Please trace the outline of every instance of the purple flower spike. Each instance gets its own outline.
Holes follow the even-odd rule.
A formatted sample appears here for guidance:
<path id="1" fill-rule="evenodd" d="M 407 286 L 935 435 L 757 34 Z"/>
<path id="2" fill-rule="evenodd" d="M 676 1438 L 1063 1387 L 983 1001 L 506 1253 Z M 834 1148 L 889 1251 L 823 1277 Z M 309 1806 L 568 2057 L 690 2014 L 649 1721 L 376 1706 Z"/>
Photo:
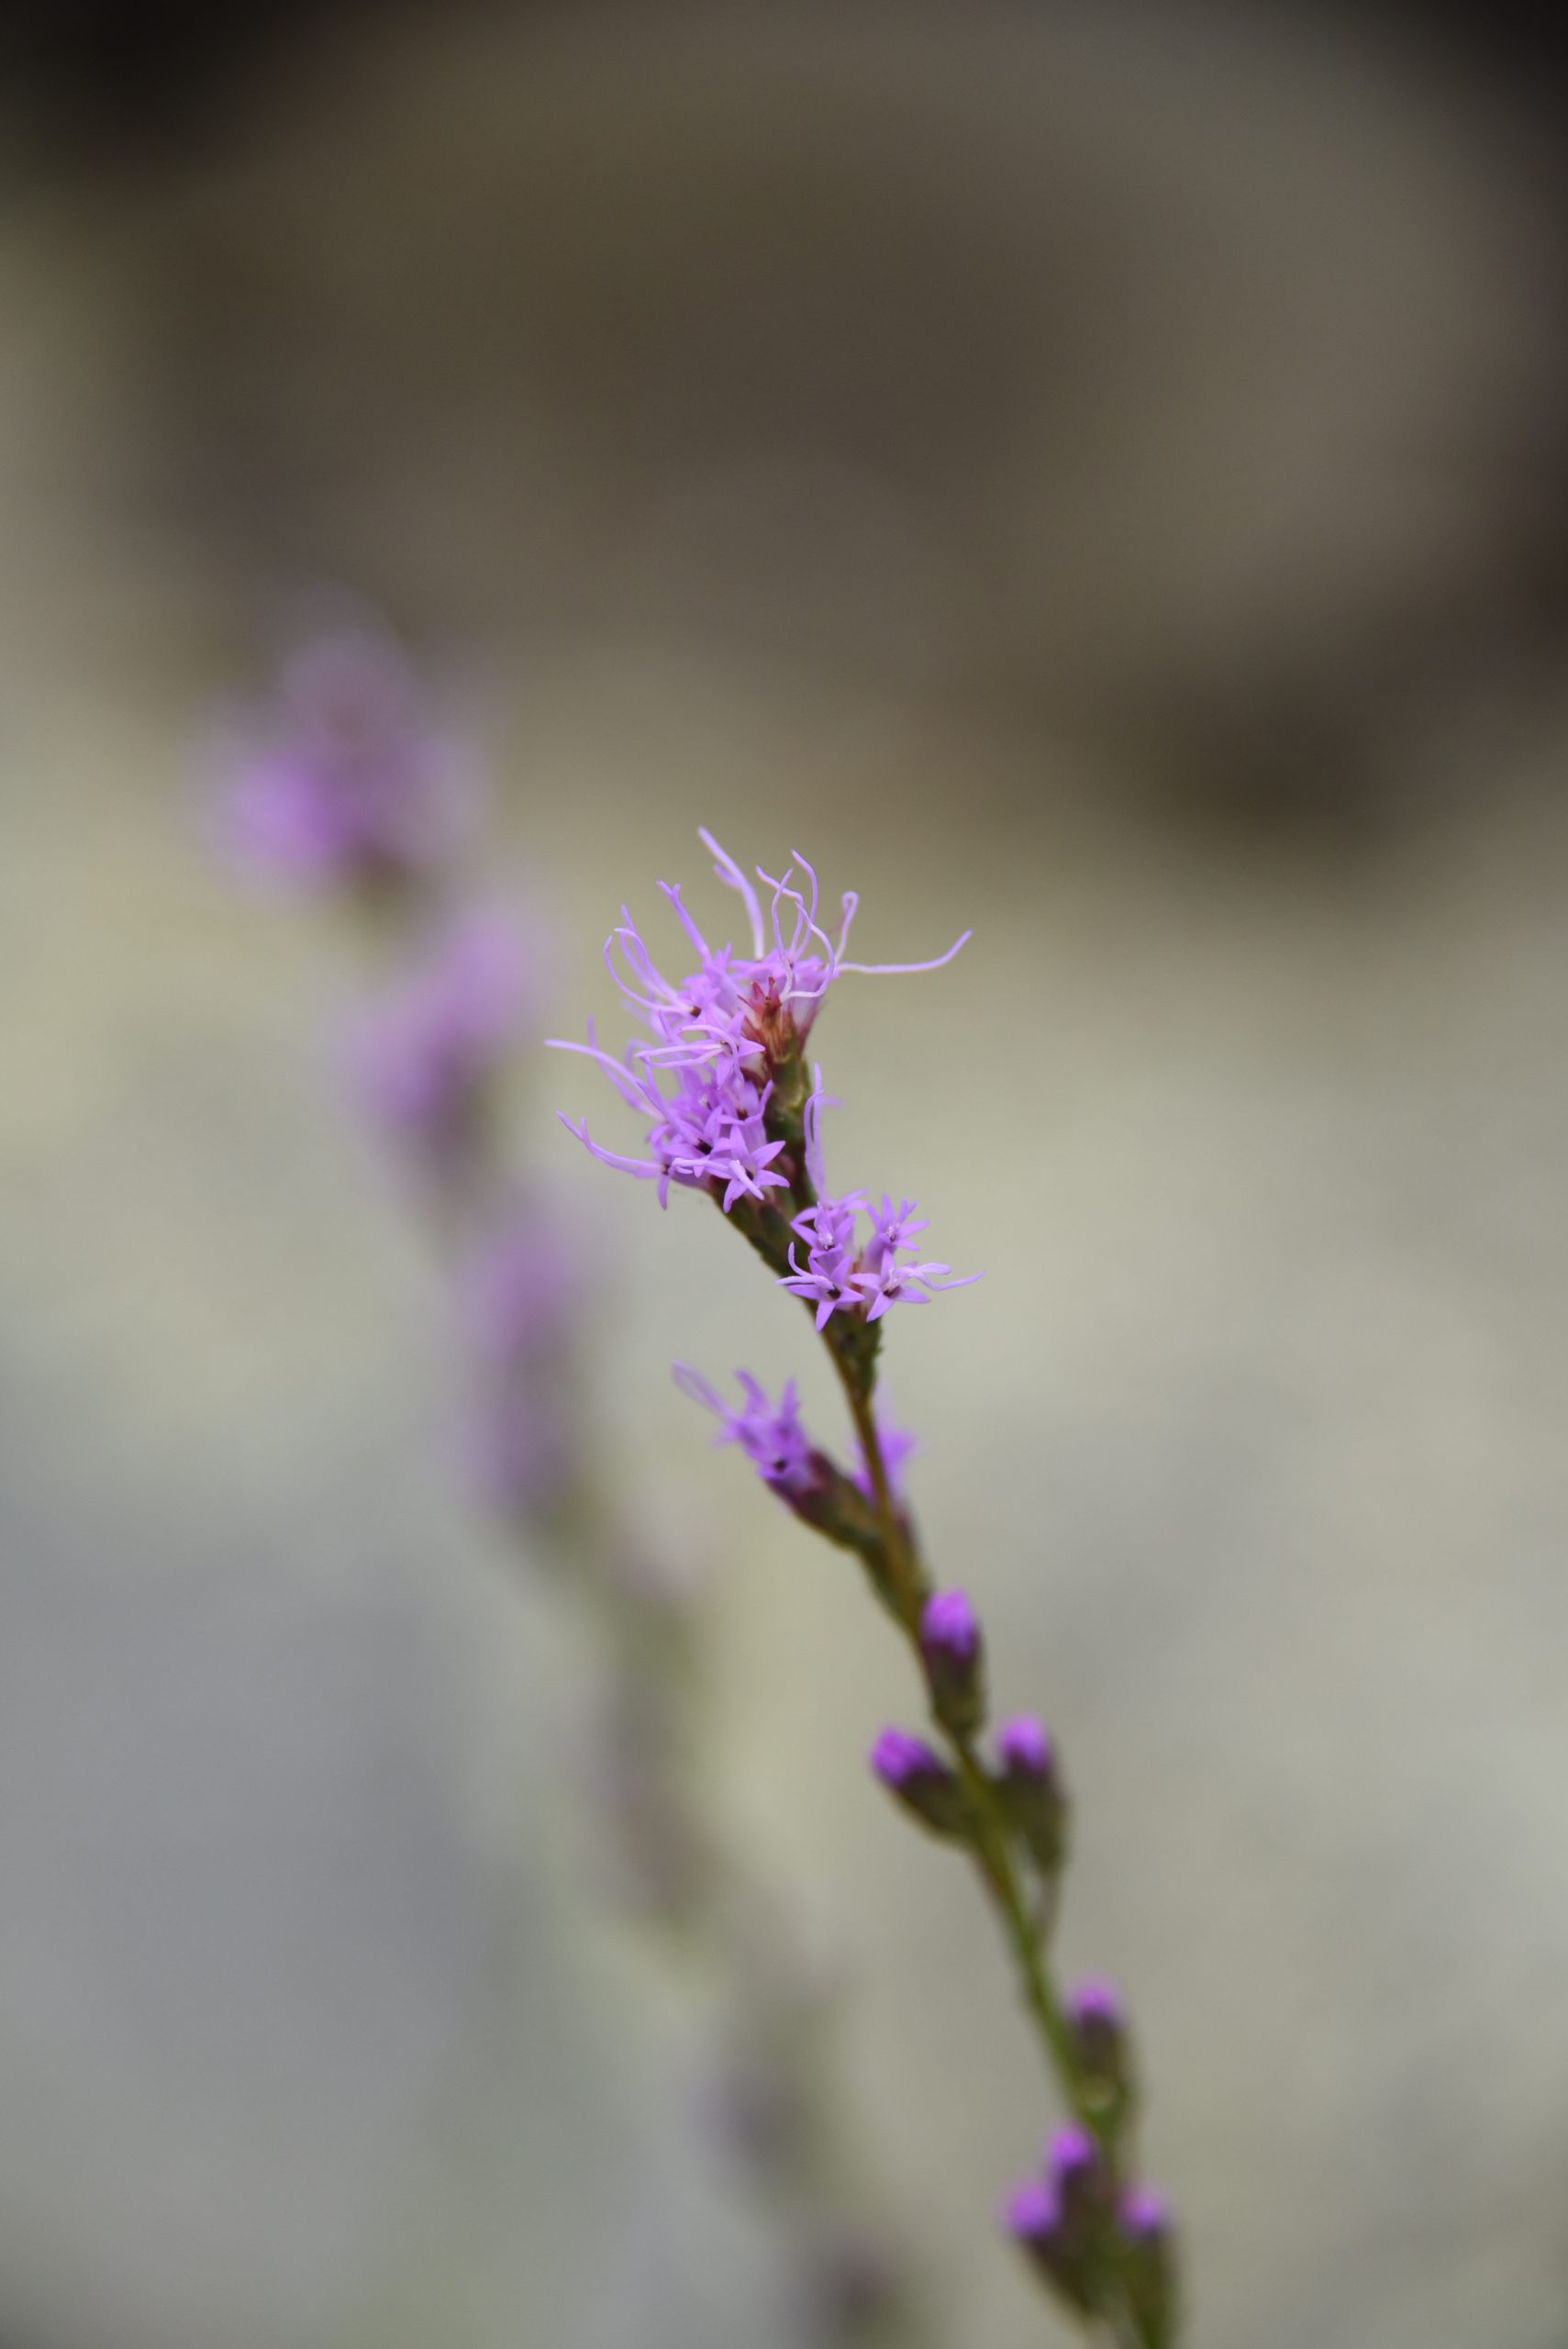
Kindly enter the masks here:
<path id="1" fill-rule="evenodd" d="M 756 890 L 728 853 L 704 831 L 719 878 L 740 896 L 750 924 L 751 954 L 710 945 L 685 907 L 678 885 L 659 885 L 698 961 L 696 969 L 673 982 L 659 969 L 628 910 L 606 944 L 606 959 L 617 985 L 651 1032 L 652 1041 L 630 1047 L 623 1060 L 601 1051 L 591 1029 L 587 1045 L 550 1039 L 554 1047 L 585 1054 L 598 1064 L 621 1097 L 646 1123 L 646 1157 L 627 1157 L 592 1141 L 584 1123 L 562 1120 L 600 1162 L 658 1184 L 662 1205 L 672 1183 L 709 1191 L 728 1214 L 743 1197 L 758 1200 L 788 1184 L 774 1165 L 785 1144 L 766 1135 L 765 1119 L 776 1069 L 797 1060 L 821 1003 L 831 984 L 846 972 L 935 969 L 952 957 L 968 935 L 930 963 L 875 966 L 848 963 L 844 951 L 858 900 L 847 892 L 837 941 L 817 923 L 817 879 L 806 859 L 795 857 L 807 885 L 795 887 L 793 866 L 777 881 L 757 870 L 773 900 L 766 919 Z M 822 1259 L 795 1272 L 823 1324 L 840 1305 L 865 1309 L 861 1282 L 874 1267 L 852 1251 L 856 1201 L 824 1202 L 825 1224 L 799 1233 Z M 947 1268 L 913 1265 L 868 1312 L 869 1319 L 905 1286 L 915 1295 L 927 1275 Z M 812 1112 L 808 1159 L 820 1159 L 814 1129 L 821 1101 Z"/>

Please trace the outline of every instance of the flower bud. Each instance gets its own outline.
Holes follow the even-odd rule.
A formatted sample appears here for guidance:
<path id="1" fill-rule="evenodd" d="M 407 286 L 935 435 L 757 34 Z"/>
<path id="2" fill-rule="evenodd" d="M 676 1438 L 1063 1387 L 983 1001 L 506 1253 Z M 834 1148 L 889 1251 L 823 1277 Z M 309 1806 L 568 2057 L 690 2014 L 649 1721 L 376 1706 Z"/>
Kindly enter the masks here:
<path id="1" fill-rule="evenodd" d="M 1124 2006 L 1116 1987 L 1104 1977 L 1088 1977 L 1075 1987 L 1067 2000 L 1067 2013 L 1084 2081 L 1099 2104 L 1119 2103 L 1130 2086 L 1129 2045 Z"/>
<path id="2" fill-rule="evenodd" d="M 1118 2215 L 1124 2275 L 1129 2297 L 1150 2349 L 1166 2349 L 1175 2337 L 1177 2312 L 1177 2286 L 1173 2228 L 1168 2202 L 1157 2189 L 1142 2185 L 1130 2188 L 1122 2197 Z"/>
<path id="3" fill-rule="evenodd" d="M 1092 2265 L 1079 2231 L 1068 2223 L 1055 2182 L 1036 2177 L 1026 2181 L 1015 2189 L 1003 2212 L 1005 2227 L 1046 2280 L 1079 2313 L 1092 2313 L 1095 2304 Z"/>
<path id="4" fill-rule="evenodd" d="M 921 1621 L 920 1642 L 935 1713 L 943 1725 L 959 1735 L 968 1735 L 983 1726 L 985 1709 L 984 1650 L 979 1622 L 966 1594 L 957 1589 L 936 1592 L 926 1602 Z"/>
<path id="5" fill-rule="evenodd" d="M 1043 1874 L 1051 1875 L 1061 1866 L 1065 1852 L 1066 1804 L 1051 1738 L 1038 1720 L 1023 1715 L 1002 1724 L 996 1742 L 1001 1768 L 998 1784 L 1010 1821 Z"/>
<path id="6" fill-rule="evenodd" d="M 1060 2211 L 1062 2225 L 1070 2233 L 1093 2235 L 1106 2201 L 1106 2170 L 1099 2144 L 1088 2129 L 1074 2121 L 1056 2129 L 1045 2146 L 1046 2175 Z"/>
<path id="7" fill-rule="evenodd" d="M 964 1840 L 970 1824 L 968 1805 L 959 1778 L 921 1739 L 895 1728 L 884 1729 L 869 1755 L 872 1770 L 906 1810 L 931 1832 L 950 1840 Z"/>

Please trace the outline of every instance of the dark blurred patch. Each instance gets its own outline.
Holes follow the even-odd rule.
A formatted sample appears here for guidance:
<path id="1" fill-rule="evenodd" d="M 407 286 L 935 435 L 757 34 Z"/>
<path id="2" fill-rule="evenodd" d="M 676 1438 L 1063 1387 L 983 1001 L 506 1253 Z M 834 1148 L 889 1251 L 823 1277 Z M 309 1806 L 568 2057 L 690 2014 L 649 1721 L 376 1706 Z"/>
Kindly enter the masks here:
<path id="1" fill-rule="evenodd" d="M 249 79 L 301 38 L 356 18 L 366 38 L 373 38 L 394 16 L 433 10 L 431 0 L 0 0 L 0 63 L 9 79 L 27 74 L 42 103 L 85 135 L 133 141 L 220 135 L 225 110 L 242 100 Z M 1326 10 L 1314 0 L 1272 0 L 1272 13 L 1300 17 L 1336 14 L 1363 30 L 1371 18 L 1440 42 L 1494 80 L 1529 96 L 1539 107 L 1562 109 L 1568 74 L 1568 17 L 1527 0 L 1344 0 Z M 513 14 L 532 13 L 540 0 L 502 0 Z M 657 0 L 672 16 L 680 12 L 681 0 Z M 1200 14 L 1209 14 L 1208 0 L 1195 0 Z"/>
<path id="2" fill-rule="evenodd" d="M 80 141 L 90 152 L 150 150 L 222 138 L 231 112 L 243 106 L 250 83 L 301 36 L 358 18 L 364 27 L 412 11 L 422 0 L 0 0 L 0 67 L 10 88 L 59 136 Z"/>

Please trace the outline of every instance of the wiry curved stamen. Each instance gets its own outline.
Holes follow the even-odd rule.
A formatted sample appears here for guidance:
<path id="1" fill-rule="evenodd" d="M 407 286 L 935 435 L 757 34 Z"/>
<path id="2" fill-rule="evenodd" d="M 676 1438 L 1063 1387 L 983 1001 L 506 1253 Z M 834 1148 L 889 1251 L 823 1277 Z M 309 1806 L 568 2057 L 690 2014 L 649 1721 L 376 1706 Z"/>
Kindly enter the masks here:
<path id="1" fill-rule="evenodd" d="M 664 1068 L 700 1068 L 717 1064 L 728 1053 L 739 1064 L 761 1055 L 762 1047 L 741 1036 L 733 1036 L 722 1029 L 695 1021 L 688 1023 L 690 1032 L 673 1038 L 662 1045 L 635 1047 L 636 1058 L 648 1066 Z"/>
<path id="2" fill-rule="evenodd" d="M 610 1151 L 594 1141 L 586 1130 L 585 1120 L 574 1121 L 563 1112 L 557 1112 L 562 1124 L 581 1141 L 594 1158 L 615 1170 L 626 1173 L 639 1180 L 659 1180 L 665 1171 L 653 1162 L 636 1160 Z"/>
<path id="3" fill-rule="evenodd" d="M 622 907 L 623 923 L 611 931 L 605 947 L 606 964 L 618 987 L 651 1018 L 681 1008 L 681 995 L 662 974 L 630 917 L 628 908 Z M 617 942 L 622 959 L 643 995 L 638 996 L 621 978 L 609 956 Z"/>
<path id="4" fill-rule="evenodd" d="M 756 868 L 759 878 L 773 893 L 770 913 L 775 952 L 787 959 L 793 952 L 793 947 L 785 947 L 779 917 L 780 901 L 786 896 L 793 899 L 799 912 L 805 910 L 799 894 L 790 887 L 793 867 L 787 868 L 784 876 L 778 880 L 770 875 L 760 865 Z M 798 936 L 798 918 L 794 934 Z"/>
<path id="5" fill-rule="evenodd" d="M 819 1003 L 825 996 L 835 976 L 833 970 L 818 963 L 813 956 L 791 970 L 788 984 L 779 988 L 779 1001 L 785 1004 L 798 1002 Z M 800 983 L 799 970 L 807 967 L 821 973 L 817 984 Z"/>
<path id="6" fill-rule="evenodd" d="M 699 827 L 698 837 L 715 859 L 714 870 L 718 878 L 740 896 L 747 912 L 751 930 L 754 954 L 759 958 L 764 953 L 765 933 L 760 904 L 751 883 L 741 869 L 706 829 Z"/>
<path id="7" fill-rule="evenodd" d="M 815 869 L 798 850 L 791 850 L 792 864 L 798 863 L 806 874 L 810 885 L 809 907 L 806 908 L 809 923 L 815 930 L 819 891 L 817 878 Z"/>
<path id="8" fill-rule="evenodd" d="M 859 894 L 852 890 L 846 890 L 840 899 L 841 925 L 839 939 L 832 956 L 835 969 L 842 965 L 844 952 L 851 928 L 859 907 Z"/>
<path id="9" fill-rule="evenodd" d="M 621 943 L 621 952 L 628 966 L 636 969 L 625 946 L 626 931 L 617 929 L 606 939 L 603 951 L 605 963 L 613 982 L 624 997 L 651 1020 L 663 1015 L 670 1007 L 667 999 L 641 992 L 623 977 L 612 957 L 618 940 Z"/>
<path id="10" fill-rule="evenodd" d="M 584 1043 L 570 1040 L 546 1039 L 546 1048 L 562 1050 L 591 1059 L 604 1071 L 628 1105 L 640 1112 L 661 1114 L 664 1106 L 656 1087 L 646 1080 L 639 1078 L 635 1070 L 597 1046 L 594 1027 L 590 1021 L 590 1041 Z"/>
<path id="11" fill-rule="evenodd" d="M 682 899 L 680 885 L 660 881 L 657 885 L 673 907 L 701 963 L 706 965 L 713 957 L 706 941 Z"/>
<path id="12" fill-rule="evenodd" d="M 795 867 L 793 862 L 782 879 L 776 881 L 758 866 L 759 877 L 773 890 L 773 930 L 778 952 L 791 967 L 801 957 L 808 940 L 819 941 L 827 964 L 824 989 L 834 974 L 834 946 L 815 918 L 818 895 L 816 871 L 795 851 L 791 854 L 804 868 L 809 877 L 811 893 L 809 906 L 802 893 L 790 885 Z M 795 907 L 795 918 L 787 947 L 784 942 L 778 918 L 779 901 L 787 898 Z"/>
<path id="13" fill-rule="evenodd" d="M 910 974 L 940 969 L 951 962 L 974 934 L 972 929 L 965 930 L 942 955 L 929 961 L 890 965 L 868 965 L 856 963 L 839 963 L 839 972 L 875 975 Z"/>

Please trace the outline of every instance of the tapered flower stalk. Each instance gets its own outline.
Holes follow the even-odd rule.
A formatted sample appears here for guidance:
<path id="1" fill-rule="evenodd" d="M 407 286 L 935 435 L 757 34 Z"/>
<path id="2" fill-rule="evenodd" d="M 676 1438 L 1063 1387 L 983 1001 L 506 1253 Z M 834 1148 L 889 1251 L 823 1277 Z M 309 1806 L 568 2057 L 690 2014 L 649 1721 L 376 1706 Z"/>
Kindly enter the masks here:
<path id="1" fill-rule="evenodd" d="M 466 763 L 430 723 L 418 682 L 398 647 L 375 628 L 358 628 L 310 642 L 289 666 L 267 718 L 229 744 L 223 809 L 228 842 L 248 878 L 317 892 L 354 915 L 378 970 L 377 990 L 346 1037 L 346 1076 L 361 1110 L 401 1174 L 447 1270 L 468 1380 L 467 1470 L 493 1512 L 573 1595 L 595 1636 L 600 1689 L 591 1790 L 622 1898 L 693 1956 L 716 2008 L 712 2072 L 695 2102 L 723 2154 L 776 2213 L 787 2241 L 795 2333 L 815 2349 L 913 2345 L 929 2337 L 917 2298 L 849 2163 L 832 2079 L 829 2001 L 817 1972 L 795 1949 L 782 1902 L 728 1846 L 695 1796 L 691 1761 L 702 1704 L 702 1625 L 693 1588 L 633 1534 L 590 1465 L 595 1452 L 584 1367 L 595 1308 L 586 1250 L 534 1170 L 517 1169 L 507 1139 L 504 1097 L 525 1068 L 524 1035 L 538 1029 L 540 959 L 529 924 L 476 892 L 470 874 L 482 806 Z"/>
<path id="2" fill-rule="evenodd" d="M 563 1119 L 595 1159 L 655 1185 L 662 1205 L 673 1186 L 705 1193 L 761 1257 L 779 1287 L 804 1303 L 842 1387 L 859 1456 L 852 1473 L 815 1442 L 803 1426 L 793 1383 L 774 1404 L 746 1373 L 732 1408 L 689 1365 L 675 1366 L 679 1386 L 718 1418 L 721 1441 L 737 1443 L 777 1497 L 817 1534 L 851 1552 L 915 1664 L 929 1716 L 929 1738 L 887 1728 L 873 1746 L 871 1765 L 906 1816 L 967 1857 L 996 1917 L 1027 2014 L 1066 2110 L 1039 2172 L 1010 2198 L 1005 2221 L 1045 2288 L 1095 2335 L 1125 2349 L 1171 2349 L 1177 2330 L 1173 2245 L 1164 2202 L 1136 2176 L 1137 2087 L 1120 1998 L 1102 1981 L 1063 1993 L 1051 1946 L 1066 1853 L 1067 1805 L 1055 1749 L 1042 1727 L 1028 1715 L 1005 1723 L 987 1743 L 986 1664 L 980 1622 L 968 1595 L 939 1585 L 924 1555 L 901 1473 L 909 1442 L 879 1414 L 876 1385 L 886 1315 L 895 1305 L 923 1304 L 970 1278 L 921 1257 L 915 1202 L 831 1192 L 824 1163 L 822 1119 L 828 1101 L 808 1045 L 828 993 L 851 973 L 940 969 L 966 940 L 929 963 L 870 966 L 847 959 L 856 897 L 844 896 L 837 938 L 819 922 L 817 874 L 800 855 L 777 880 L 758 870 L 761 891 L 706 831 L 717 874 L 742 900 L 751 947 L 710 946 L 674 886 L 660 885 L 697 960 L 695 969 L 667 980 L 627 911 L 606 943 L 606 962 L 648 1032 L 618 1059 L 590 1041 L 561 1048 L 588 1054 L 645 1125 L 640 1153 L 607 1149 L 580 1122 Z"/>

